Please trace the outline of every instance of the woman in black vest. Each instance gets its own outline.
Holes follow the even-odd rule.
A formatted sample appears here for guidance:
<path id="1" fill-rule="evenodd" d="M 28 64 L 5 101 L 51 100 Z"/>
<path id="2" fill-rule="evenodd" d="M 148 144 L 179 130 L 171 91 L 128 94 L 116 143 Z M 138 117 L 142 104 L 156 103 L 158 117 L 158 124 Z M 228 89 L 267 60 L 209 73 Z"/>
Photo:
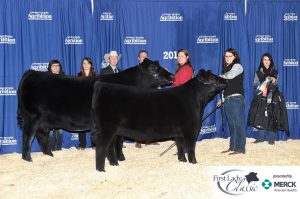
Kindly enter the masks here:
<path id="1" fill-rule="evenodd" d="M 249 125 L 253 126 L 258 128 L 257 135 L 258 135 L 256 141 L 253 143 L 259 143 L 264 141 L 264 136 L 265 134 L 269 135 L 268 140 L 268 144 L 274 145 L 277 136 L 275 131 L 269 130 L 267 126 L 270 122 L 268 115 L 271 115 L 268 109 L 269 103 L 271 106 L 272 98 L 272 93 L 278 89 L 278 73 L 275 68 L 272 56 L 268 52 L 262 55 L 259 67 L 255 74 L 253 85 L 255 90 L 261 84 L 266 80 L 269 80 L 269 85 L 267 91 L 268 95 L 264 96 L 261 92 L 257 92 L 252 101 L 251 106 L 249 113 L 248 121 Z M 252 122 L 251 118 L 258 118 L 253 120 L 254 121 L 259 120 L 259 122 Z M 254 101 L 257 102 L 258 103 L 254 103 Z"/>
<path id="2" fill-rule="evenodd" d="M 221 153 L 229 153 L 229 155 L 241 154 L 245 154 L 246 135 L 245 122 L 244 116 L 245 108 L 245 103 L 243 81 L 243 76 L 244 74 L 242 65 L 240 63 L 240 59 L 238 54 L 236 50 L 232 48 L 226 50 L 224 57 L 224 61 L 222 74 L 220 76 L 228 80 L 228 87 L 224 90 L 222 94 L 222 98 L 218 102 L 217 106 L 221 106 L 221 100 L 223 100 L 224 104 L 224 109 L 230 131 L 230 144 L 229 148 Z"/>

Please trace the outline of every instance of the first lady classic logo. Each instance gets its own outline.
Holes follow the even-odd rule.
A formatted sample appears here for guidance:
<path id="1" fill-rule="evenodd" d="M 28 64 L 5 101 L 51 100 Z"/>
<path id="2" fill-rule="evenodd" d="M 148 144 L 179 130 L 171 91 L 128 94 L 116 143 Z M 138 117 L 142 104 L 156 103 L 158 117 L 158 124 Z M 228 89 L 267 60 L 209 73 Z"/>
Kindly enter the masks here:
<path id="1" fill-rule="evenodd" d="M 234 170 L 230 170 L 226 171 L 219 175 L 215 175 L 213 176 L 213 180 L 218 183 L 217 184 L 218 188 L 223 192 L 230 195 L 240 195 L 245 193 L 254 192 L 258 191 L 259 187 L 257 183 L 259 180 L 258 176 L 257 178 L 257 173 L 253 172 L 245 172 L 241 170 L 232 169 Z"/>

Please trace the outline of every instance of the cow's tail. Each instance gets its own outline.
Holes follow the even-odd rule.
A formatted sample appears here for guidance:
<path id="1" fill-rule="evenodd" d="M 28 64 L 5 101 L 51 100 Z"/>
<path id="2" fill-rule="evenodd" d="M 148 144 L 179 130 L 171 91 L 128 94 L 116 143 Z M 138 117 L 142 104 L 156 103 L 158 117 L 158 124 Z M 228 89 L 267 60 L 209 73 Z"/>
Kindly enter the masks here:
<path id="1" fill-rule="evenodd" d="M 17 116 L 17 120 L 18 126 L 22 129 L 24 125 L 23 108 L 22 110 L 23 105 L 22 100 L 23 91 L 22 93 L 23 88 L 21 87 L 23 87 L 23 83 L 27 76 L 31 74 L 32 72 L 32 70 L 27 70 L 29 71 L 25 72 L 20 81 L 18 88 L 17 95 L 18 99 Z"/>

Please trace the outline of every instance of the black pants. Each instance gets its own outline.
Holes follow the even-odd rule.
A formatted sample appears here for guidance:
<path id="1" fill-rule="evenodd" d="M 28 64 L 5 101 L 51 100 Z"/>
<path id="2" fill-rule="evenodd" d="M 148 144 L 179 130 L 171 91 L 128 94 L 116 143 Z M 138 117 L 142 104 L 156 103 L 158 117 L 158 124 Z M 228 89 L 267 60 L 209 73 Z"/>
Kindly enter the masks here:
<path id="1" fill-rule="evenodd" d="M 81 132 L 83 133 L 79 133 L 79 147 L 82 148 L 86 148 L 86 132 Z M 95 147 L 95 145 L 92 139 L 92 138 L 91 136 L 91 141 L 92 147 Z"/>

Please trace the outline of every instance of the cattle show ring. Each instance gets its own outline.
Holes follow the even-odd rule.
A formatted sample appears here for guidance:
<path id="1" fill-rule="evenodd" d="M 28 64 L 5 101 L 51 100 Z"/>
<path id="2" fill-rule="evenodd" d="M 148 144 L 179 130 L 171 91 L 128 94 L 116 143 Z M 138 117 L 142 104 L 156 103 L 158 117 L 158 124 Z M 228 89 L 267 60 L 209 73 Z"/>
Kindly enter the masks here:
<path id="1" fill-rule="evenodd" d="M 217 198 L 299 198 L 300 188 L 300 92 L 300 65 L 300 0 L 290 0 L 129 0 L 0 0 L 0 113 L 0 199 L 57 199 L 85 198 L 89 199 L 116 198 L 174 199 Z"/>

